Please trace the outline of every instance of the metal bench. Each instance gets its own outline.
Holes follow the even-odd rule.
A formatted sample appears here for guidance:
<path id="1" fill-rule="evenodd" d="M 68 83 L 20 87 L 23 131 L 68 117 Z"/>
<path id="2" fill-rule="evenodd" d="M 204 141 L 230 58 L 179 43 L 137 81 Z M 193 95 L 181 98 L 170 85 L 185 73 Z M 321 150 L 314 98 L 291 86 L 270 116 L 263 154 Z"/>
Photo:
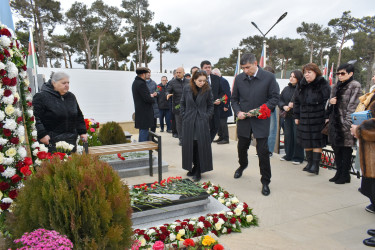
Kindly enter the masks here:
<path id="1" fill-rule="evenodd" d="M 153 176 L 153 163 L 152 154 L 155 149 L 158 153 L 158 181 L 160 182 L 162 179 L 162 156 L 161 137 L 153 132 L 149 131 L 149 141 L 142 142 L 128 143 L 123 144 L 105 145 L 102 146 L 88 147 L 88 143 L 84 143 L 85 154 L 98 155 L 105 155 L 123 153 L 139 151 L 144 151 L 149 150 L 149 172 L 150 176 Z"/>

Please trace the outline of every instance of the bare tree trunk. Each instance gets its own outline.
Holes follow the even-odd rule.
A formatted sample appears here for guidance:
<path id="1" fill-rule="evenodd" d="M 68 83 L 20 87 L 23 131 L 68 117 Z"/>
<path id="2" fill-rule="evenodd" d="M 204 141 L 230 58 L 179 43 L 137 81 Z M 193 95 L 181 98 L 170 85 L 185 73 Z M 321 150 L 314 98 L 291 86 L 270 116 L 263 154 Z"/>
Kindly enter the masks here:
<path id="1" fill-rule="evenodd" d="M 97 49 L 97 53 L 96 58 L 97 56 L 96 63 L 96 68 L 98 71 L 99 67 L 99 61 L 100 53 L 99 55 L 100 49 L 100 45 L 102 34 L 100 34 L 98 38 Z"/>
<path id="2" fill-rule="evenodd" d="M 310 51 L 311 49 L 310 54 L 310 63 L 312 63 L 313 59 L 313 52 L 314 46 L 312 42 L 311 41 Z"/>
<path id="3" fill-rule="evenodd" d="M 84 34 L 83 38 L 84 36 L 84 41 L 86 49 L 86 56 L 87 64 L 87 68 L 90 69 L 92 68 L 91 59 L 91 49 L 89 43 L 89 42 L 86 36 Z"/>
<path id="4" fill-rule="evenodd" d="M 340 65 L 341 59 L 341 54 L 344 43 L 345 43 L 346 33 L 343 35 L 342 41 L 341 39 L 340 49 L 339 47 L 338 61 L 336 66 L 336 70 Z"/>
<path id="5" fill-rule="evenodd" d="M 163 51 L 162 48 L 162 44 L 160 44 L 160 73 L 162 73 L 162 55 Z"/>
<path id="6" fill-rule="evenodd" d="M 139 29 L 139 41 L 140 45 L 139 56 L 139 64 L 140 68 L 142 66 L 143 52 L 143 43 L 142 30 L 142 26 L 140 20 L 138 25 Z"/>
<path id="7" fill-rule="evenodd" d="M 69 53 L 69 51 L 67 51 L 69 64 L 71 69 L 72 67 L 72 59 L 71 61 L 72 57 L 72 54 Z"/>
<path id="8" fill-rule="evenodd" d="M 64 44 L 60 44 L 60 48 L 62 49 L 64 61 L 65 63 L 65 68 L 68 68 L 67 60 L 66 56 L 66 52 L 64 46 Z"/>
<path id="9" fill-rule="evenodd" d="M 53 59 L 49 58 L 50 67 L 53 68 L 52 61 L 52 60 Z"/>
<path id="10" fill-rule="evenodd" d="M 320 59 L 321 67 L 323 68 L 324 67 L 323 56 L 323 48 L 321 48 L 320 51 Z"/>

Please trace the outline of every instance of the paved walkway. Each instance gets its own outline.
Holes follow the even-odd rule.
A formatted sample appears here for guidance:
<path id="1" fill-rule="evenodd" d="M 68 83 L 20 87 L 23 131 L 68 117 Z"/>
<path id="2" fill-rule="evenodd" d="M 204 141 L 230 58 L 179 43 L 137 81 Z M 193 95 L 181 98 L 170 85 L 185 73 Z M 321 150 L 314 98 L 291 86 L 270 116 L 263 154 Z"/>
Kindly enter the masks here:
<path id="1" fill-rule="evenodd" d="M 234 170 L 238 167 L 236 146 L 238 142 L 230 140 L 230 144 L 220 145 L 213 143 L 214 170 L 202 175 L 202 182 L 209 181 L 222 186 L 231 193 L 237 195 L 240 201 L 247 202 L 259 219 L 259 227 L 244 229 L 242 233 L 236 233 L 220 236 L 219 241 L 232 250 L 265 249 L 368 249 L 361 241 L 368 237 L 365 232 L 370 228 L 375 228 L 375 215 L 365 211 L 365 206 L 369 204 L 369 200 L 357 191 L 361 181 L 353 176 L 350 184 L 340 185 L 333 184 L 328 181 L 334 174 L 332 170 L 321 169 L 318 176 L 309 174 L 301 170 L 305 164 L 296 166 L 289 162 L 280 161 L 277 154 L 271 157 L 272 175 L 272 181 L 270 185 L 271 195 L 265 198 L 261 193 L 261 188 L 258 159 L 255 155 L 255 147 L 249 147 L 249 166 L 240 179 L 233 179 Z M 181 149 L 178 145 L 178 140 L 166 133 L 160 133 L 162 137 L 163 153 L 163 160 L 169 163 L 169 171 L 163 174 L 163 179 L 172 176 L 179 176 L 186 177 L 186 172 L 181 167 Z M 154 182 L 158 177 L 143 176 L 126 179 L 129 184 L 138 184 L 142 182 Z"/>

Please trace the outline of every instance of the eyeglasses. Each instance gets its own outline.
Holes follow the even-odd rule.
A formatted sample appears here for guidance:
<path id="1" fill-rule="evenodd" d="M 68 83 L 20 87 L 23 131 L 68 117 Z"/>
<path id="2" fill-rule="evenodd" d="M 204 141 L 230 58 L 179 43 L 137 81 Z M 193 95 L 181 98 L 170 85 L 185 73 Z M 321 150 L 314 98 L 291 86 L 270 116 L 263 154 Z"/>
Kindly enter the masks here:
<path id="1" fill-rule="evenodd" d="M 336 75 L 339 76 L 339 75 L 343 76 L 347 74 L 347 72 L 336 72 Z"/>

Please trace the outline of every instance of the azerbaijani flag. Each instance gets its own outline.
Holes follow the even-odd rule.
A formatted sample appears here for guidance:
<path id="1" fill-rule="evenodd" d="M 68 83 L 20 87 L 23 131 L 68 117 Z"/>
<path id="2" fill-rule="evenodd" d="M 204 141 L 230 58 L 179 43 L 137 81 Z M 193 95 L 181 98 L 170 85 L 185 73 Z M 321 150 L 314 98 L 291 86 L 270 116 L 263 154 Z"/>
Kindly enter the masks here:
<path id="1" fill-rule="evenodd" d="M 262 48 L 261 57 L 259 62 L 259 66 L 262 68 L 264 68 L 264 45 Z"/>
<path id="2" fill-rule="evenodd" d="M 234 77 L 231 90 L 233 90 L 233 88 L 236 76 L 240 73 L 240 54 L 241 52 L 238 48 L 238 57 L 235 70 L 234 75 Z"/>
<path id="3" fill-rule="evenodd" d="M 327 58 L 324 68 L 323 73 L 324 78 L 327 79 L 328 71 L 328 60 L 330 59 Z"/>
<path id="4" fill-rule="evenodd" d="M 0 0 L 0 23 L 5 24 L 6 26 L 14 31 L 14 27 L 12 15 L 10 7 L 9 0 Z"/>
<path id="5" fill-rule="evenodd" d="M 330 85 L 332 85 L 333 79 L 333 71 L 334 63 L 332 63 L 332 66 L 330 71 L 329 78 Z"/>
<path id="6" fill-rule="evenodd" d="M 38 65 L 38 61 L 36 56 L 34 43 L 31 30 L 30 29 L 29 42 L 28 51 L 27 64 L 27 68 L 32 68 L 36 70 L 36 66 Z"/>

